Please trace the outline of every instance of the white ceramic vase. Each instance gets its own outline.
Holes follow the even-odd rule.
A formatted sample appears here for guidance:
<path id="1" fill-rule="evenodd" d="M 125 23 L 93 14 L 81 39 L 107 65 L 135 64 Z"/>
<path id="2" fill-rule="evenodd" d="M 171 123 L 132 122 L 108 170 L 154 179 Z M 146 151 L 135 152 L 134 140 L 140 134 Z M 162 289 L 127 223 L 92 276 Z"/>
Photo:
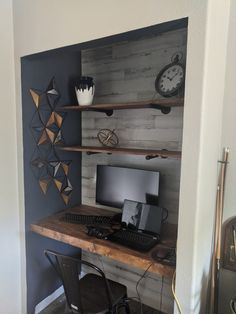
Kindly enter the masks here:
<path id="1" fill-rule="evenodd" d="M 93 78 L 91 77 L 82 76 L 79 81 L 79 82 L 78 86 L 75 86 L 75 90 L 77 98 L 78 104 L 81 106 L 87 106 L 92 104 L 95 90 L 95 87 L 93 82 Z"/>

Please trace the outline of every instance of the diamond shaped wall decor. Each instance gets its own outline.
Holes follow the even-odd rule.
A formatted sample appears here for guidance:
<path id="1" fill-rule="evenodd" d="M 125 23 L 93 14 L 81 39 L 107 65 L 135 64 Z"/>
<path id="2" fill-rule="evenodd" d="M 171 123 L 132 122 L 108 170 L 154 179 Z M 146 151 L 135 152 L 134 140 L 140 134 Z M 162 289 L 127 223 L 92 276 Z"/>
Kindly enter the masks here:
<path id="1" fill-rule="evenodd" d="M 59 113 L 55 111 L 57 105 L 60 98 L 60 93 L 57 89 L 55 79 L 52 77 L 45 91 L 39 91 L 41 90 L 31 88 L 29 91 L 36 109 L 32 117 L 30 124 L 31 132 L 36 144 L 36 148 L 31 159 L 31 168 L 36 178 L 43 193 L 47 194 L 49 187 L 52 181 L 60 194 L 65 204 L 67 205 L 70 199 L 73 189 L 72 185 L 68 177 L 71 160 L 65 160 L 61 161 L 56 152 L 54 146 L 65 142 L 62 133 L 61 128 L 66 115 L 65 113 Z"/>

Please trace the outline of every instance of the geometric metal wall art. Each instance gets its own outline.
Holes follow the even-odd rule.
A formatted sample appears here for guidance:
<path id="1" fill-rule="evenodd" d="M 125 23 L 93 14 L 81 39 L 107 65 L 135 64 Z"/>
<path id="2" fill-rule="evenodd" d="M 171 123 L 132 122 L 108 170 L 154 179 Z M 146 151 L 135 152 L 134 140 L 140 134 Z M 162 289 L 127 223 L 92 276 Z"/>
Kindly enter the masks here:
<path id="1" fill-rule="evenodd" d="M 46 194 L 50 185 L 54 184 L 59 192 L 65 204 L 67 205 L 70 199 L 73 189 L 68 176 L 71 160 L 61 160 L 56 152 L 55 145 L 64 143 L 64 141 L 61 128 L 66 115 L 64 112 L 60 113 L 56 112 L 56 107 L 60 98 L 60 94 L 56 87 L 55 79 L 52 78 L 46 90 L 42 91 L 34 89 L 30 89 L 30 93 L 35 107 L 35 111 L 31 120 L 30 125 L 31 132 L 36 144 L 35 149 L 31 158 L 31 168 L 35 177 L 36 178 L 43 193 Z"/>

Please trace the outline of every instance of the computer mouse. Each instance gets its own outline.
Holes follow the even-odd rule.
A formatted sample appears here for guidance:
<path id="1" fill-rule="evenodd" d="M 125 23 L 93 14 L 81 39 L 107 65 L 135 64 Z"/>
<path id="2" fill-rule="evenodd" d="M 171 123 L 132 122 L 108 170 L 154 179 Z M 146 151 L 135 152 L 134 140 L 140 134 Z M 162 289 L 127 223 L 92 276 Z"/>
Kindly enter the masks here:
<path id="1" fill-rule="evenodd" d="M 159 259 L 165 259 L 169 253 L 170 251 L 170 249 L 165 247 L 161 247 L 152 252 L 153 256 L 153 258 L 155 257 Z"/>
<path id="2" fill-rule="evenodd" d="M 175 249 L 173 248 L 168 247 L 160 246 L 151 253 L 152 259 L 158 262 L 162 262 L 169 265 L 175 265 L 176 263 L 176 258 Z"/>

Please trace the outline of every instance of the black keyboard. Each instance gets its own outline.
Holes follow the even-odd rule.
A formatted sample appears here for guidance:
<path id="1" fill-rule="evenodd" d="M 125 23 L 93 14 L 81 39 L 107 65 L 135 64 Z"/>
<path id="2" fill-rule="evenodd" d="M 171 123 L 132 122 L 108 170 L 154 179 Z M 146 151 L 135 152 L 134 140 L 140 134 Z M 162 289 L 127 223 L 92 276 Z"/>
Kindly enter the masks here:
<path id="1" fill-rule="evenodd" d="M 121 229 L 117 231 L 116 231 L 112 234 L 108 236 L 108 240 L 112 241 L 113 242 L 118 243 L 136 250 L 145 252 L 149 250 L 156 245 L 159 241 L 159 236 L 154 236 L 131 230 L 127 229 Z"/>
<path id="2" fill-rule="evenodd" d="M 65 213 L 65 214 L 62 218 L 62 220 L 66 222 L 79 224 L 86 225 L 110 225 L 112 222 L 112 217 L 110 216 L 104 216 L 88 215 L 84 215 L 73 213 Z"/>

